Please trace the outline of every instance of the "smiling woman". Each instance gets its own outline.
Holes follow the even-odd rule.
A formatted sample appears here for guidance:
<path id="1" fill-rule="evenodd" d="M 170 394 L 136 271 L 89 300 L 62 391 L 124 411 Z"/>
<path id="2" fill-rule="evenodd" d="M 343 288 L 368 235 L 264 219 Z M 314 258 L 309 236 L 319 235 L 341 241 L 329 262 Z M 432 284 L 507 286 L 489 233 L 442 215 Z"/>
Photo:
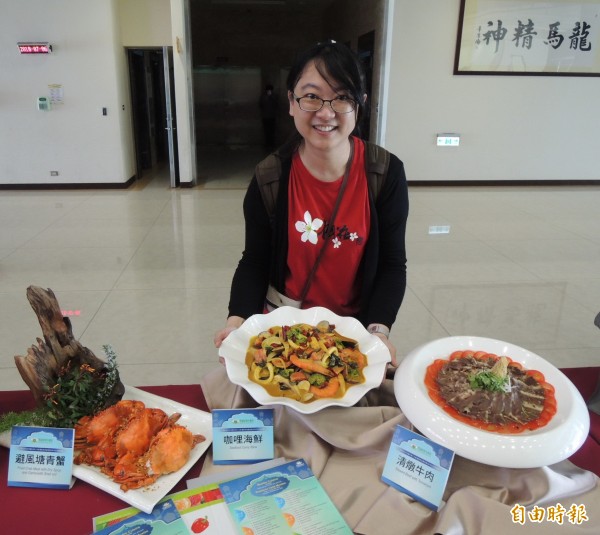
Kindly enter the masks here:
<path id="1" fill-rule="evenodd" d="M 289 113 L 294 122 L 295 132 L 291 139 L 259 165 L 245 196 L 246 246 L 233 278 L 226 327 L 215 334 L 215 346 L 219 347 L 226 336 L 252 315 L 266 311 L 265 299 L 268 293 L 270 304 L 284 303 L 302 308 L 323 307 L 342 316 L 355 317 L 385 343 L 395 365 L 395 349 L 387 338 L 403 299 L 406 283 L 405 233 L 408 210 L 408 194 L 403 164 L 397 157 L 362 140 L 357 126 L 366 109 L 365 77 L 360 60 L 348 47 L 333 40 L 316 45 L 300 54 L 290 70 L 287 81 Z M 273 203 L 266 203 L 263 169 L 270 169 L 268 181 L 275 184 L 271 191 Z M 377 188 L 372 188 L 369 179 L 375 167 L 379 180 Z M 383 155 L 382 163 L 373 166 L 373 153 Z"/>
<path id="2" fill-rule="evenodd" d="M 302 149 L 306 163 L 318 178 L 325 181 L 337 180 L 344 170 L 350 151 L 348 140 L 357 123 L 357 113 L 354 102 L 349 95 L 341 94 L 322 76 L 315 61 L 310 61 L 293 90 L 288 92 L 290 104 L 290 114 L 293 118 L 297 130 L 304 142 Z M 341 112 L 335 111 L 341 107 L 346 111 Z M 323 155 L 320 151 L 326 151 Z"/>

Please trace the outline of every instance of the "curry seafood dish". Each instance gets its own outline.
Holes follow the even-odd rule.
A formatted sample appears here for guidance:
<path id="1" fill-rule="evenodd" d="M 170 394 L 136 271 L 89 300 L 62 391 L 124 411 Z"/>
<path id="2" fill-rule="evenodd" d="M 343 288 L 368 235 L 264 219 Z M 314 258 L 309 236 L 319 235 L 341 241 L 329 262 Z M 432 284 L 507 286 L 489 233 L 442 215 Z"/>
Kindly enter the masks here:
<path id="1" fill-rule="evenodd" d="M 322 321 L 315 326 L 304 323 L 272 327 L 251 338 L 246 355 L 249 379 L 265 388 L 271 396 L 289 398 L 305 403 L 324 398 L 342 398 L 353 385 L 365 383 L 363 371 L 367 363 L 367 358 L 359 349 L 357 341 L 343 336 L 335 331 L 335 325 Z"/>
<path id="2" fill-rule="evenodd" d="M 452 353 L 448 359 L 438 359 L 428 366 L 425 377 L 425 384 L 430 398 L 450 415 L 463 422 L 487 431 L 509 434 L 532 430 L 545 426 L 558 411 L 553 386 L 546 381 L 544 375 L 536 370 L 526 370 L 518 363 L 505 356 L 500 356 L 482 351 L 465 350 Z"/>

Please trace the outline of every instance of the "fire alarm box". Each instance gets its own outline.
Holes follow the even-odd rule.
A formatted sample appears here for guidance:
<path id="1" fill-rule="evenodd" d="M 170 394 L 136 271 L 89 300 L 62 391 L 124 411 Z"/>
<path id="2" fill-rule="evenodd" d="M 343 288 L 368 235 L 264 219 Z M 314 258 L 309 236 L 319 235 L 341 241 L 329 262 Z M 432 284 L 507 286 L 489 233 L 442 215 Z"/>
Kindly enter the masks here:
<path id="1" fill-rule="evenodd" d="M 48 97 L 38 97 L 37 102 L 37 106 L 38 110 L 43 111 L 49 111 L 50 109 L 50 101 Z"/>

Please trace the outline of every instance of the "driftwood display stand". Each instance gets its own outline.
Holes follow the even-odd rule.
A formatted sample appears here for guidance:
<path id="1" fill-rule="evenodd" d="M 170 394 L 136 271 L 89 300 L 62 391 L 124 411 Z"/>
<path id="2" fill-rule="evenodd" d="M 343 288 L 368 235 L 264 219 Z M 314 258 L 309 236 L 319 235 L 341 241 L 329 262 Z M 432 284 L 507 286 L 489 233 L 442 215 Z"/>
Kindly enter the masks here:
<path id="1" fill-rule="evenodd" d="M 14 356 L 16 365 L 21 376 L 30 389 L 38 406 L 42 406 L 47 388 L 55 384 L 59 371 L 71 361 L 71 366 L 79 366 L 85 363 L 97 370 L 105 368 L 106 362 L 95 356 L 92 351 L 80 344 L 73 336 L 71 323 L 69 318 L 63 316 L 56 298 L 52 290 L 30 285 L 27 290 L 27 297 L 38 318 L 42 331 L 44 339 L 37 337 L 37 344 L 28 348 L 26 356 Z M 124 393 L 124 385 L 118 381 L 106 405 L 110 405 L 121 399 Z"/>

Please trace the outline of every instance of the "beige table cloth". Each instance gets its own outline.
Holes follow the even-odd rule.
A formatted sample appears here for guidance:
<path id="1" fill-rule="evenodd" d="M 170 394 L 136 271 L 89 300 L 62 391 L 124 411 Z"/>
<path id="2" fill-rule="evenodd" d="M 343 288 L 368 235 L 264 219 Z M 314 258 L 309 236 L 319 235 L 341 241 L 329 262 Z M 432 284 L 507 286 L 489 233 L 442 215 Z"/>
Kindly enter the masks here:
<path id="1" fill-rule="evenodd" d="M 285 406 L 275 405 L 275 456 L 291 460 L 304 457 L 354 532 L 363 535 L 441 534 L 446 535 L 525 534 L 546 534 L 567 535 L 600 534 L 600 479 L 593 473 L 580 469 L 568 460 L 550 466 L 533 469 L 512 469 L 493 467 L 455 456 L 440 511 L 436 512 L 383 482 L 381 477 L 396 424 L 413 428 L 398 406 L 393 391 L 393 379 L 387 378 L 379 388 L 370 392 L 353 408 L 331 407 L 307 416 Z M 229 382 L 225 368 L 221 367 L 204 376 L 200 383 L 210 409 L 250 408 L 258 405 L 244 390 Z M 230 469 L 226 466 L 213 464 L 209 453 L 202 470 L 202 475 Z M 568 510 L 578 514 L 569 517 Z"/>

